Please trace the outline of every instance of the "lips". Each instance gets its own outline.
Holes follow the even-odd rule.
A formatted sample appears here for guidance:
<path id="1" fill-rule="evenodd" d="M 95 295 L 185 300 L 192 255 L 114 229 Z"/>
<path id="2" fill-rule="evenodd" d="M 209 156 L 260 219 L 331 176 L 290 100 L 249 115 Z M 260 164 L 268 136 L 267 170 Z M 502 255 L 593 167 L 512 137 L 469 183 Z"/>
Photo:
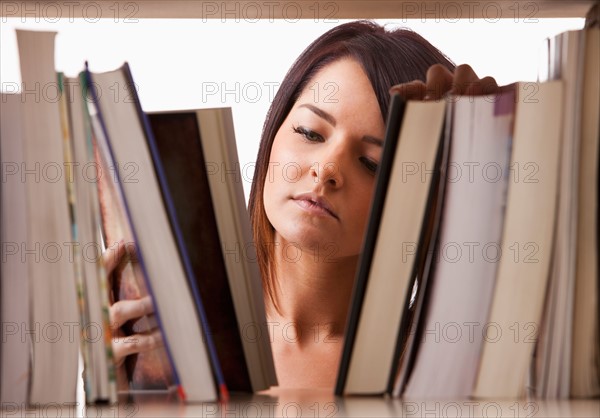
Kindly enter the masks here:
<path id="1" fill-rule="evenodd" d="M 295 196 L 292 198 L 298 205 L 304 209 L 313 213 L 319 215 L 319 214 L 329 216 L 339 220 L 339 218 L 326 198 L 320 196 L 315 193 L 304 193 Z"/>

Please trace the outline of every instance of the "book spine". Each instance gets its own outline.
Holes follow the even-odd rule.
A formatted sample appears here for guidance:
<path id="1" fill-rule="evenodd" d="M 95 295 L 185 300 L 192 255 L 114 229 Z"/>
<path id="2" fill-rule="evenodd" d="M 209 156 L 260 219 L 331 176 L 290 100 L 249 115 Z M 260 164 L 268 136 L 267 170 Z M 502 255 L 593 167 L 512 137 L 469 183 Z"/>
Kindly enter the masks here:
<path id="1" fill-rule="evenodd" d="M 87 404 L 95 402 L 98 395 L 95 379 L 95 373 L 92 361 L 92 349 L 87 339 L 85 331 L 90 323 L 90 317 L 86 300 L 87 296 L 83 267 L 83 261 L 79 245 L 73 245 L 73 264 L 80 320 L 80 349 L 84 365 L 83 380 Z M 59 72 L 56 77 L 60 91 L 59 105 L 63 152 L 66 174 L 65 182 L 71 227 L 71 236 L 74 243 L 79 243 L 79 236 L 76 211 L 76 203 L 73 167 L 74 157 L 71 130 L 69 124 L 69 113 L 64 82 L 64 74 Z"/>
<path id="2" fill-rule="evenodd" d="M 107 360 L 107 364 L 109 403 L 113 404 L 117 402 L 117 385 L 116 370 L 112 345 L 112 333 L 110 327 L 109 304 L 109 290 L 106 270 L 103 257 L 98 257 L 96 263 L 98 286 L 99 284 L 102 312 L 102 326 L 104 350 Z M 88 89 L 86 73 L 82 71 L 78 77 L 80 88 L 75 94 L 81 94 L 82 104 L 83 122 L 86 139 L 87 161 L 95 163 L 94 148 L 94 142 L 89 111 L 85 104 L 88 97 Z M 92 216 L 96 225 L 101 225 L 100 205 L 98 194 L 98 188 L 94 186 L 94 191 L 91 195 L 91 200 Z M 94 236 L 94 242 L 101 243 L 100 230 L 97 228 L 93 230 Z"/>
<path id="3" fill-rule="evenodd" d="M 400 396 L 416 360 L 417 344 L 425 324 L 421 317 L 429 292 L 428 282 L 434 273 L 436 249 L 438 245 L 440 228 L 442 217 L 446 185 L 446 171 L 449 163 L 453 113 L 453 107 L 451 103 L 447 103 L 443 126 L 441 132 L 442 136 L 436 157 L 432 182 L 427 201 L 423 225 L 418 242 L 423 243 L 417 250 L 415 263 L 409 288 L 413 289 L 415 281 L 419 280 L 413 315 L 404 315 L 400 326 L 394 354 L 393 365 L 387 392 L 396 397 Z M 411 294 L 406 298 L 404 311 L 408 312 L 410 308 Z M 427 224 L 431 218 L 432 225 L 431 232 L 427 232 Z M 404 352 L 404 358 L 401 364 L 399 363 Z M 411 333 L 411 326 L 415 327 Z"/>

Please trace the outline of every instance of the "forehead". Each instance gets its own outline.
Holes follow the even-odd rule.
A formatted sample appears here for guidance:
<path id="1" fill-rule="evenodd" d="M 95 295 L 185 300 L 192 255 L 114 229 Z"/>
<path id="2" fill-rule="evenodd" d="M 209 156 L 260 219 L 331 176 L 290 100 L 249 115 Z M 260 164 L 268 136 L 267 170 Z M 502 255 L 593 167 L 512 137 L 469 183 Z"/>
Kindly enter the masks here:
<path id="1" fill-rule="evenodd" d="M 348 121 L 352 119 L 357 122 L 380 125 L 383 121 L 377 98 L 370 81 L 360 63 L 353 58 L 342 58 L 327 65 L 318 71 L 310 80 L 305 87 L 294 106 L 296 108 L 305 104 L 311 104 L 331 114 L 336 118 Z"/>
<path id="2" fill-rule="evenodd" d="M 299 99 L 307 99 L 319 102 L 334 102 L 340 99 L 340 94 L 353 92 L 356 94 L 363 94 L 374 93 L 372 86 L 361 64 L 355 59 L 348 57 L 344 57 L 328 64 L 315 73 L 307 83 L 300 95 Z"/>

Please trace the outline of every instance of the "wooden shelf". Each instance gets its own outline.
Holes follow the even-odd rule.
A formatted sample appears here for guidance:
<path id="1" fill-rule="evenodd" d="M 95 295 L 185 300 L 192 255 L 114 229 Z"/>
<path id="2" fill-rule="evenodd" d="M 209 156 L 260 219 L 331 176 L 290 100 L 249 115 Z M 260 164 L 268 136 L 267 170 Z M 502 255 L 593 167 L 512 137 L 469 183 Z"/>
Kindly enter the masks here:
<path id="1" fill-rule="evenodd" d="M 129 411 L 136 409 L 136 417 L 196 416 L 282 417 L 370 417 L 455 417 L 535 417 L 598 417 L 600 410 L 600 400 L 580 400 L 544 401 L 532 399 L 512 400 L 403 400 L 380 397 L 336 397 L 328 390 L 303 389 L 291 390 L 273 390 L 253 395 L 233 395 L 229 403 L 223 404 L 182 405 L 172 396 L 165 403 L 166 395 L 136 394 L 124 399 L 119 405 L 119 416 L 126 415 L 124 409 L 129 401 Z"/>
<path id="2" fill-rule="evenodd" d="M 54 21 L 58 18 L 83 18 L 90 21 L 95 21 L 101 18 L 129 22 L 144 18 L 169 18 L 226 19 L 252 22 L 261 19 L 271 20 L 282 19 L 292 22 L 301 19 L 318 21 L 361 18 L 372 19 L 380 18 L 399 19 L 439 19 L 451 21 L 458 19 L 484 19 L 495 22 L 498 18 L 528 20 L 532 22 L 540 18 L 575 17 L 584 17 L 596 0 L 550 0 L 528 1 L 504 0 L 484 1 L 460 0 L 455 1 L 421 0 L 410 1 L 396 0 L 378 0 L 368 1 L 360 0 L 326 1 L 305 0 L 289 1 L 265 0 L 249 1 L 143 0 L 130 1 L 98 0 L 75 2 L 63 1 L 2 1 L 0 9 L 0 16 L 7 18 L 37 18 L 48 21 Z"/>
<path id="3" fill-rule="evenodd" d="M 471 400 L 467 399 L 447 400 L 403 400 L 380 397 L 335 397 L 330 390 L 301 389 L 293 390 L 273 390 L 252 395 L 232 394 L 229 403 L 184 404 L 179 401 L 175 393 L 152 391 L 119 395 L 119 404 L 107 406 L 83 406 L 81 402 L 75 406 L 57 405 L 24 408 L 10 405 L 3 411 L 9 416 L 50 416 L 168 417 L 182 416 L 199 417 L 312 417 L 404 417 L 463 417 L 468 418 L 485 416 L 494 417 L 600 417 L 600 399 L 584 400 L 561 400 L 549 401 L 533 399 L 507 400 Z"/>

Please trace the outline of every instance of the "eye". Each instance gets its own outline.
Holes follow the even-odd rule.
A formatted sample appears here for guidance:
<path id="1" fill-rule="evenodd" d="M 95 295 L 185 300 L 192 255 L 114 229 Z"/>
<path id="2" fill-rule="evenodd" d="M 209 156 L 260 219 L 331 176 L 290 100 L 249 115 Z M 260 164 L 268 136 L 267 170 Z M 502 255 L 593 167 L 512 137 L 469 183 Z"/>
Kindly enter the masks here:
<path id="1" fill-rule="evenodd" d="M 310 129 L 300 126 L 296 127 L 293 127 L 293 131 L 298 134 L 302 135 L 307 141 L 312 142 L 324 142 L 324 138 L 318 133 Z"/>
<path id="2" fill-rule="evenodd" d="M 359 160 L 370 172 L 374 174 L 377 171 L 378 167 L 378 163 L 366 157 L 360 157 Z"/>

